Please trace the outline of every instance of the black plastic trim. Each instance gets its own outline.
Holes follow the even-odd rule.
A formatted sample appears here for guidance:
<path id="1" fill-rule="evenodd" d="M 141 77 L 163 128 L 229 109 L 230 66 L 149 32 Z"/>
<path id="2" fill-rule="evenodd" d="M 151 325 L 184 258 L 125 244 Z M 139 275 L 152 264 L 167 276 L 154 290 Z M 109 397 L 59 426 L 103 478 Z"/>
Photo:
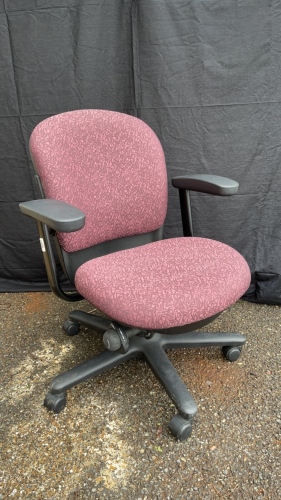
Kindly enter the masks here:
<path id="1" fill-rule="evenodd" d="M 20 203 L 19 205 L 21 212 L 47 225 L 55 231 L 66 232 L 74 232 L 83 228 L 85 224 L 85 214 L 79 209 L 69 204 L 62 201 L 49 199 L 39 199 Z"/>
<path id="2" fill-rule="evenodd" d="M 207 174 L 189 174 L 191 175 L 177 176 L 172 179 L 172 184 L 175 188 L 182 189 L 216 195 L 223 196 L 230 196 L 236 194 L 238 191 L 239 186 L 238 182 L 228 178 L 220 176 Z"/>

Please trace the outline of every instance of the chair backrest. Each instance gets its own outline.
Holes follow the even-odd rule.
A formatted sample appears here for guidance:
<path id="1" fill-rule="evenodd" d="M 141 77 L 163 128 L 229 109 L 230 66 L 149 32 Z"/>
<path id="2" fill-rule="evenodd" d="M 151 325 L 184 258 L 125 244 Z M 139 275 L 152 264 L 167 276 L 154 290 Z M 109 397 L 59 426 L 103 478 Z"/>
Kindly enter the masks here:
<path id="1" fill-rule="evenodd" d="M 84 228 L 74 233 L 62 233 L 58 235 L 60 244 L 65 251 L 72 252 L 109 240 L 154 231 L 163 225 L 167 209 L 167 175 L 163 149 L 154 132 L 141 120 L 126 114 L 103 110 L 77 110 L 56 115 L 41 122 L 34 130 L 30 139 L 30 151 L 35 168 L 39 174 L 46 198 L 56 199 L 67 202 L 81 209 L 86 215 L 86 222 Z"/>

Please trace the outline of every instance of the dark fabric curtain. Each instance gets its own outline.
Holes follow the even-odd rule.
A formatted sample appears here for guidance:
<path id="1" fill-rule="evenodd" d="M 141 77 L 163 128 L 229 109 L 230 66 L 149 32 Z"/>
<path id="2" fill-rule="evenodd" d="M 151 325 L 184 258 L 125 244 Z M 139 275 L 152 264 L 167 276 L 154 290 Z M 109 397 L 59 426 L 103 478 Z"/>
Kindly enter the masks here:
<path id="1" fill-rule="evenodd" d="M 187 172 L 211 173 L 232 177 L 240 183 L 239 195 L 229 199 L 193 194 L 192 201 L 195 234 L 217 239 L 232 245 L 244 255 L 252 270 L 253 282 L 245 298 L 256 301 L 281 304 L 281 195 L 281 171 L 280 167 L 281 145 L 281 2 L 273 0 L 14 0 L 0 0 L 0 233 L 0 291 L 47 290 L 45 273 L 35 223 L 19 213 L 18 202 L 37 196 L 28 148 L 29 136 L 35 125 L 48 116 L 69 110 L 85 108 L 111 109 L 138 116 L 152 127 L 162 142 L 165 151 L 169 177 Z M 169 209 L 165 227 L 166 237 L 182 235 L 177 191 L 171 187 Z"/>

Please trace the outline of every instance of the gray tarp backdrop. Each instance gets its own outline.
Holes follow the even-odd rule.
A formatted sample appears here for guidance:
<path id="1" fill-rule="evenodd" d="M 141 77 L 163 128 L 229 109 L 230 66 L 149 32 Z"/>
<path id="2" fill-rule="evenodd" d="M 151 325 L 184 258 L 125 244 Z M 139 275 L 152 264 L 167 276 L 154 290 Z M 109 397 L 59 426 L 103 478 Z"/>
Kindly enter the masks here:
<path id="1" fill-rule="evenodd" d="M 121 111 L 138 116 L 152 127 L 162 142 L 165 151 L 169 176 L 186 172 L 212 173 L 232 177 L 240 183 L 239 195 L 228 199 L 196 194 L 192 195 L 195 234 L 214 238 L 230 244 L 242 253 L 250 264 L 253 275 L 253 284 L 248 294 L 250 300 L 281 303 L 281 168 L 281 2 L 276 0 L 8 0 L 0 0 L 0 291 L 46 290 L 46 280 L 35 223 L 19 213 L 18 202 L 34 198 L 36 192 L 28 149 L 29 136 L 35 125 L 48 116 L 70 110 L 84 108 L 101 108 Z M 178 193 L 170 187 L 170 204 L 165 229 L 166 236 L 181 235 Z"/>

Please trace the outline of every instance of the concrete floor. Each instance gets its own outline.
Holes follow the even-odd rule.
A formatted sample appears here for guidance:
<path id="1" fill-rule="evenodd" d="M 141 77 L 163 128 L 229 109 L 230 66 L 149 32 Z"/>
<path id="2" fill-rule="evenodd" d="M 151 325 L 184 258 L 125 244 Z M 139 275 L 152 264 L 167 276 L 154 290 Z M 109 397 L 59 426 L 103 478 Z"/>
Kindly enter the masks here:
<path id="1" fill-rule="evenodd" d="M 252 304 L 241 301 L 224 313 L 208 327 L 209 331 L 237 331 L 247 336 L 247 343 L 238 362 L 230 363 L 223 358 L 219 349 L 212 348 L 169 351 L 169 356 L 194 397 L 198 410 L 191 437 L 183 442 L 176 441 L 166 426 L 175 412 L 173 405 L 144 362 L 139 360 L 133 360 L 69 391 L 67 408 L 57 416 L 49 412 L 42 406 L 50 379 L 58 374 L 101 351 L 103 345 L 99 336 L 85 329 L 76 337 L 67 337 L 60 328 L 72 304 L 64 303 L 49 293 L 0 294 L 1 334 L 2 353 L 1 360 L 1 455 L 0 498 L 49 499 L 173 499 L 280 499 L 280 428 L 281 424 L 280 391 L 280 353 L 281 307 Z M 90 311 L 90 304 L 83 302 L 78 307 Z"/>

